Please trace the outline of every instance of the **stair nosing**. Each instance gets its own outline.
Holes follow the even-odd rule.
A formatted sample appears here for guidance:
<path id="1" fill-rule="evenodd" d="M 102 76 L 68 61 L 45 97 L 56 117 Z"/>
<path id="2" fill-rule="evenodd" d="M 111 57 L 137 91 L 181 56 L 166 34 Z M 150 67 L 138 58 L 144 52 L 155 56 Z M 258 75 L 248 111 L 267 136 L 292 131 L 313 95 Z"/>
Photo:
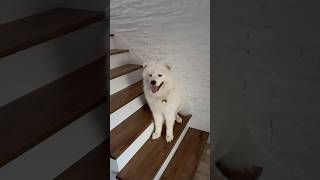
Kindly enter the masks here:
<path id="1" fill-rule="evenodd" d="M 141 80 L 115 93 L 111 95 L 110 100 L 110 113 L 113 113 L 133 100 L 139 96 L 143 94 L 143 85 L 142 80 Z M 131 97 L 125 99 L 125 101 L 119 105 L 116 105 L 116 107 L 114 107 L 116 102 L 120 102 L 114 97 L 120 96 L 120 98 L 125 98 L 123 95 L 124 94 L 128 92 L 133 92 L 130 90 L 136 86 L 138 87 L 141 86 L 141 90 L 137 91 L 139 92 L 129 96 Z"/>
<path id="2" fill-rule="evenodd" d="M 192 180 L 196 172 L 198 165 L 200 162 L 201 156 L 205 147 L 205 145 L 209 135 L 209 133 L 204 131 L 189 127 L 186 133 L 170 162 L 169 163 L 160 178 L 161 179 L 186 179 L 186 177 L 181 177 L 173 176 L 175 177 L 170 176 L 172 172 L 173 167 L 177 167 L 174 172 L 175 173 L 179 172 L 179 170 L 183 170 L 185 171 L 186 164 L 188 161 L 184 160 L 186 159 L 181 160 L 181 154 L 183 154 L 183 157 L 187 158 L 190 157 L 191 150 L 190 149 L 188 145 L 191 141 L 195 143 L 199 143 L 201 145 L 199 146 L 194 146 L 191 148 L 199 148 L 196 155 L 198 157 L 192 156 L 193 157 L 191 158 L 196 160 L 196 164 L 192 163 L 190 166 L 190 162 L 188 167 L 188 172 L 191 174 L 188 174 L 189 179 Z M 192 138 L 193 137 L 195 137 L 195 135 L 201 136 L 201 141 L 194 142 Z M 176 164 L 178 160 L 183 161 L 185 166 L 179 166 Z M 196 133 L 198 134 L 193 134 Z M 188 153 L 190 154 L 185 154 Z M 165 174 L 168 173 L 170 174 Z"/>
<path id="3" fill-rule="evenodd" d="M 7 47 L 5 46 L 0 49 L 0 58 L 2 58 L 18 52 L 23 50 L 37 45 L 50 40 L 64 35 L 84 27 L 102 20 L 106 17 L 104 12 L 100 11 L 82 10 L 67 8 L 53 8 L 53 9 L 22 18 L 9 22 L 0 25 L 0 33 L 2 30 L 4 34 L 3 36 L 13 37 L 17 37 L 18 35 L 23 36 L 29 36 L 19 41 L 22 41 Z M 16 32 L 12 28 L 17 25 L 16 29 L 23 29 L 19 27 L 19 23 L 22 24 L 31 21 L 39 20 L 40 18 L 44 18 L 45 15 L 53 15 L 49 13 L 54 13 L 54 11 L 68 11 L 68 10 L 78 14 L 82 11 L 82 12 L 91 13 L 89 17 L 84 18 L 80 20 L 74 20 L 72 25 L 65 25 L 60 29 L 56 29 L 52 28 L 50 33 L 49 29 L 45 34 L 40 29 L 37 35 L 30 36 L 35 33 L 33 31 L 28 34 L 25 33 L 29 31 L 23 31 L 22 33 L 18 32 L 12 35 L 8 34 L 8 32 Z M 12 39 L 7 39 L 10 41 L 17 42 L 17 40 L 13 41 Z M 38 21 L 37 24 L 41 24 Z M 37 28 L 42 27 L 38 26 Z M 55 12 L 58 13 L 60 12 Z"/>
<path id="4" fill-rule="evenodd" d="M 97 78 L 103 82 L 104 78 L 104 70 L 105 56 L 83 66 L 76 70 L 44 86 L 39 88 L 32 92 L 5 105 L 0 108 L 0 115 L 3 124 L 3 135 L 16 137 L 16 140 L 6 136 L 4 142 L 10 142 L 12 145 L 3 150 L 0 159 L 0 168 L 11 161 L 51 136 L 56 132 L 65 127 L 93 109 L 97 107 L 106 101 L 105 86 L 101 85 L 97 82 L 88 82 L 90 86 L 83 81 L 83 75 L 88 79 Z M 73 92 L 76 91 L 81 94 L 85 94 L 89 91 L 94 91 L 97 93 L 80 101 L 81 104 L 71 104 L 75 99 L 79 99 L 76 93 L 72 94 L 77 97 L 72 97 L 69 93 Z M 63 100 L 58 97 L 69 97 L 72 101 L 63 101 L 66 103 L 61 105 L 69 106 L 69 108 L 63 111 L 59 105 Z M 101 65 L 101 71 L 91 75 L 92 77 L 86 75 L 93 70 L 100 69 L 100 63 Z M 55 91 L 55 99 L 50 98 L 50 94 Z M 31 107 L 33 109 L 37 107 L 42 109 L 39 111 L 31 111 Z M 17 136 L 17 132 L 13 135 L 14 131 L 20 131 L 24 133 Z M 84 82 L 76 86 L 74 86 L 77 81 Z M 21 124 L 25 118 L 28 118 L 28 122 Z M 23 131 L 26 127 L 34 130 Z M 54 113 L 60 112 L 62 114 L 53 114 L 52 109 L 54 109 Z M 79 92 L 79 88 L 86 88 Z M 69 83 L 72 81 L 77 80 L 75 83 Z M 48 118 L 46 122 L 42 120 Z M 50 105 L 47 104 L 50 99 Z M 28 135 L 26 136 L 26 131 Z"/>
<path id="5" fill-rule="evenodd" d="M 144 121 L 148 121 L 147 123 L 143 124 L 145 126 L 141 126 L 138 130 L 139 130 L 139 133 L 134 137 L 135 138 L 129 141 L 131 142 L 127 142 L 125 143 L 127 144 L 122 146 L 120 151 L 116 152 L 111 152 L 113 148 L 111 147 L 110 148 L 110 157 L 115 160 L 119 158 L 122 154 L 124 152 L 129 148 L 132 143 L 134 143 L 137 138 L 139 138 L 142 133 L 152 124 L 153 120 L 153 118 L 150 110 L 147 104 L 145 104 L 140 108 L 133 114 L 129 116 L 126 120 L 121 123 L 111 131 L 110 136 L 112 142 L 112 134 L 116 133 L 117 130 L 121 129 L 123 125 L 130 123 L 132 123 L 132 121 L 137 120 L 138 116 L 143 113 L 143 114 L 146 112 L 140 112 L 143 111 L 145 108 L 150 114 L 148 115 L 152 117 L 147 117 L 144 119 L 140 119 L 138 120 Z M 109 146 L 113 146 L 113 144 L 111 141 Z M 134 127 L 136 127 L 135 125 Z M 138 114 L 139 113 L 141 114 Z"/>
<path id="6" fill-rule="evenodd" d="M 136 71 L 143 68 L 142 67 L 141 65 L 131 64 L 127 64 L 111 69 L 110 72 L 110 80 L 114 79 L 121 76 L 128 74 L 134 71 Z M 131 68 L 127 69 L 127 70 L 120 73 L 113 73 L 116 71 L 120 69 L 120 70 L 125 67 L 127 66 L 132 66 Z M 116 75 L 113 75 L 114 74 Z"/>
<path id="7" fill-rule="evenodd" d="M 111 49 L 110 51 L 110 55 L 114 55 L 118 54 L 127 53 L 129 52 L 129 49 Z"/>
<path id="8" fill-rule="evenodd" d="M 174 129 L 174 134 L 175 136 L 173 141 L 167 144 L 165 144 L 166 146 L 167 147 L 156 148 L 160 151 L 162 149 L 167 149 L 165 152 L 160 164 L 156 167 L 154 172 L 152 172 L 153 179 L 155 177 L 158 172 L 161 168 L 163 164 L 168 157 L 170 153 L 173 149 L 179 138 L 183 133 L 184 129 L 188 127 L 187 125 L 190 120 L 191 116 L 185 116 L 181 118 L 183 119 L 183 120 L 182 124 L 175 124 L 175 128 L 178 125 L 182 129 Z M 157 143 L 158 143 L 162 141 L 162 143 L 166 143 L 165 140 L 165 135 L 164 129 L 166 128 L 163 128 L 162 134 L 160 138 L 156 140 L 152 140 L 150 137 L 144 144 L 129 161 L 121 171 L 117 174 L 116 178 L 121 180 L 122 179 L 126 179 L 121 177 L 121 173 L 124 172 L 130 163 L 135 163 L 134 161 L 137 159 L 134 159 L 141 156 L 141 154 L 144 154 L 143 158 L 144 157 L 148 156 L 150 154 L 146 154 L 143 152 L 146 148 L 150 148 L 150 146 L 154 146 L 156 142 Z M 179 131 L 179 135 L 177 137 L 177 132 L 175 131 Z M 143 167 L 141 166 L 143 165 L 139 164 L 139 168 Z M 144 163 L 147 161 L 143 161 Z M 152 143 L 151 145 L 149 144 Z M 142 178 L 144 177 L 139 177 Z"/>

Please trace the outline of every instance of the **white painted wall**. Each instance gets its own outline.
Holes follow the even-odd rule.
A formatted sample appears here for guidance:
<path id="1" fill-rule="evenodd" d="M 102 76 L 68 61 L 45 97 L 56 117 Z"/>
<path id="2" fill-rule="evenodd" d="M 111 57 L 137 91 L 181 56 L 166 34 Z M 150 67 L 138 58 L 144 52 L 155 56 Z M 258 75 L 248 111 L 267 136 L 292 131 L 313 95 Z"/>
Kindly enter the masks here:
<path id="1" fill-rule="evenodd" d="M 209 131 L 210 127 L 210 35 L 210 0 L 133 0 L 111 0 L 110 4 L 111 28 L 111 32 L 115 33 L 114 39 L 123 42 L 122 46 L 127 46 L 130 50 L 130 62 L 140 63 L 155 60 L 165 60 L 171 63 L 178 77 L 185 83 L 188 88 L 186 90 L 193 105 L 194 111 L 191 125 L 204 130 Z"/>

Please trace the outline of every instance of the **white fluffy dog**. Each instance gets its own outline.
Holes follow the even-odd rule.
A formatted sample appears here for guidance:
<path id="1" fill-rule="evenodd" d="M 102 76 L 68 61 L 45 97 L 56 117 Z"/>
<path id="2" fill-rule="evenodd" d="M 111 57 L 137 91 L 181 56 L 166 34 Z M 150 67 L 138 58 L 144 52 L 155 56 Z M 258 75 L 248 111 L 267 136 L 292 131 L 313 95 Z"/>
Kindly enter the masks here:
<path id="1" fill-rule="evenodd" d="M 174 139 L 173 130 L 174 122 L 176 121 L 181 124 L 182 120 L 179 114 L 184 115 L 190 115 L 190 107 L 188 102 L 184 93 L 183 85 L 178 81 L 174 78 L 171 66 L 164 62 L 160 61 L 153 61 L 151 62 L 143 64 L 143 77 L 144 93 L 148 104 L 152 112 L 155 124 L 155 129 L 152 135 L 152 139 L 156 139 L 161 136 L 162 126 L 165 120 L 166 130 L 166 141 L 170 142 Z"/>

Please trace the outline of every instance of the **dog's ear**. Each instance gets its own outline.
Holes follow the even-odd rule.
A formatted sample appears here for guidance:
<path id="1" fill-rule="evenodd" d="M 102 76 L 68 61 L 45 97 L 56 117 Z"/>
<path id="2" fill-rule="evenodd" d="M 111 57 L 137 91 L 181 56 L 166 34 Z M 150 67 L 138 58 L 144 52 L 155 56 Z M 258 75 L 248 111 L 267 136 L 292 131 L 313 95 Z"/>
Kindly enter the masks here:
<path id="1" fill-rule="evenodd" d="M 171 70 L 171 65 L 167 63 L 165 65 L 168 70 Z"/>
<path id="2" fill-rule="evenodd" d="M 147 64 L 148 63 L 143 63 L 142 67 L 143 65 L 143 69 L 146 68 Z"/>

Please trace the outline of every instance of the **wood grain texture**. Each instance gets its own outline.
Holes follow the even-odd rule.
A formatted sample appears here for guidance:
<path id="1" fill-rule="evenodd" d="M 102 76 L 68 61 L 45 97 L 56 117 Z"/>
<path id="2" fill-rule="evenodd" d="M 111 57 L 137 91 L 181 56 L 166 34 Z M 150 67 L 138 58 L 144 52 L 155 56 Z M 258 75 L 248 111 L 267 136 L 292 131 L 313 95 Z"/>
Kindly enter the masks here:
<path id="1" fill-rule="evenodd" d="M 119 54 L 122 53 L 126 53 L 130 51 L 127 49 L 111 49 L 110 52 L 111 55 Z"/>
<path id="2" fill-rule="evenodd" d="M 110 113 L 112 113 L 114 112 L 134 99 L 142 94 L 143 94 L 143 85 L 142 81 L 140 81 L 110 96 Z"/>
<path id="3" fill-rule="evenodd" d="M 141 65 L 131 64 L 127 64 L 122 66 L 121 66 L 110 70 L 110 79 L 112 79 L 116 78 L 125 74 L 127 74 L 134 71 L 139 69 L 143 67 Z M 141 76 L 142 78 L 142 73 Z"/>
<path id="4" fill-rule="evenodd" d="M 0 141 L 2 145 L 0 149 L 0 167 L 1 167 L 18 156 L 44 140 L 53 134 L 101 104 L 106 100 L 105 71 L 105 56 L 95 61 L 39 89 L 8 104 L 0 107 Z"/>
<path id="5" fill-rule="evenodd" d="M 105 141 L 87 154 L 73 165 L 67 169 L 61 174 L 57 177 L 56 176 L 55 180 L 91 180 L 89 179 L 96 180 L 106 180 L 108 177 L 109 162 L 107 156 L 108 158 L 108 145 L 107 141 Z"/>
<path id="6" fill-rule="evenodd" d="M 163 163 L 171 151 L 177 140 L 186 126 L 190 118 L 191 117 L 182 117 L 183 121 L 181 124 L 175 123 L 174 130 L 174 139 L 171 143 L 166 142 L 165 137 L 165 127 L 163 128 L 162 135 L 159 139 L 153 140 L 150 138 L 139 150 L 134 156 L 120 172 L 117 176 L 118 179 L 125 180 L 148 180 L 153 179 L 161 167 Z"/>
<path id="7" fill-rule="evenodd" d="M 0 25 L 0 58 L 1 58 L 14 53 L 38 44 L 79 29 L 83 27 L 99 21 L 105 19 L 105 13 L 103 12 L 83 10 L 79 10 L 63 8 L 56 8 L 51 10 L 28 17 L 10 22 Z"/>
<path id="8" fill-rule="evenodd" d="M 111 131 L 110 138 L 110 152 L 111 158 L 116 159 L 142 134 L 145 130 L 148 126 L 149 127 L 153 120 L 152 114 L 147 104 L 146 104 L 129 117 L 115 128 Z"/>
<path id="9" fill-rule="evenodd" d="M 195 174 L 203 152 L 209 133 L 200 130 L 189 128 L 186 134 L 181 143 L 160 179 L 165 180 L 192 180 Z"/>

